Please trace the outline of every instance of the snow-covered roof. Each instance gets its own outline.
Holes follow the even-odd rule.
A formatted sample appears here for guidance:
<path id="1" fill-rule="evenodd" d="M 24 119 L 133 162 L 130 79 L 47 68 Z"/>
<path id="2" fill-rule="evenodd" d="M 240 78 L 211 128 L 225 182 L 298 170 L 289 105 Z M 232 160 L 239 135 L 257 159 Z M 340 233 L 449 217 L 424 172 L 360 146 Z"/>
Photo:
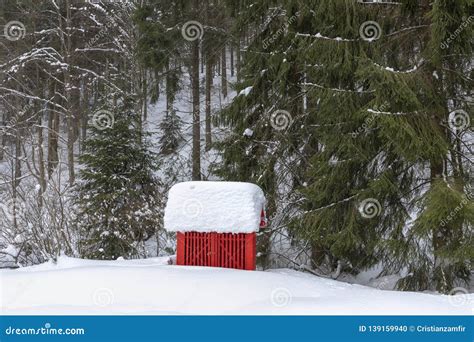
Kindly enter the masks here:
<path id="1" fill-rule="evenodd" d="M 170 189 L 164 217 L 164 228 L 169 231 L 177 231 L 184 232 L 188 231 L 203 232 L 236 233 L 247 233 L 259 231 L 261 211 L 264 207 L 265 199 L 263 192 L 257 185 L 243 182 L 225 182 L 195 181 L 179 183 L 175 185 Z"/>

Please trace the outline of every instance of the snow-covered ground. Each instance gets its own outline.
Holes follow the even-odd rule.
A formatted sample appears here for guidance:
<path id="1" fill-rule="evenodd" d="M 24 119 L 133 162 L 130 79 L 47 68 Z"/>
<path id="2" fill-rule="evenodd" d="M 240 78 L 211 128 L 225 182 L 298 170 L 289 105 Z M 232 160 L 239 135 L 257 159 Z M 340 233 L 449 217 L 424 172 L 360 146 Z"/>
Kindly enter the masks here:
<path id="1" fill-rule="evenodd" d="M 321 315 L 339 315 L 343 314 L 366 315 L 468 315 L 473 314 L 474 294 L 453 296 L 407 292 L 386 291 L 318 277 L 305 273 L 284 269 L 265 271 L 246 271 L 227 269 L 168 265 L 169 257 L 137 260 L 96 261 L 61 257 L 56 264 L 49 263 L 13 270 L 0 271 L 1 301 L 1 314 L 169 314 L 220 314 Z"/>

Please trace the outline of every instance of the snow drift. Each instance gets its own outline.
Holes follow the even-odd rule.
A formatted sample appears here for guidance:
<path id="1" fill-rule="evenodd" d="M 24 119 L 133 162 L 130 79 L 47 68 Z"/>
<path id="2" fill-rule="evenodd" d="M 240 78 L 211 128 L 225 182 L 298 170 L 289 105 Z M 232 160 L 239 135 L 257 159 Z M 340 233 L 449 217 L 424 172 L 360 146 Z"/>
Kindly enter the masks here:
<path id="1" fill-rule="evenodd" d="M 261 272 L 203 267 L 174 266 L 167 264 L 168 258 L 158 258 L 142 260 L 93 261 L 61 257 L 56 264 L 50 263 L 14 270 L 0 271 L 1 297 L 1 314 L 25 314 L 32 315 L 65 314 L 70 315 L 93 314 L 201 314 L 229 315 L 233 314 L 308 315 L 339 315 L 343 314 L 368 315 L 471 315 L 474 301 L 474 294 L 451 296 L 407 292 L 385 291 L 359 285 L 353 285 L 285 269 Z"/>

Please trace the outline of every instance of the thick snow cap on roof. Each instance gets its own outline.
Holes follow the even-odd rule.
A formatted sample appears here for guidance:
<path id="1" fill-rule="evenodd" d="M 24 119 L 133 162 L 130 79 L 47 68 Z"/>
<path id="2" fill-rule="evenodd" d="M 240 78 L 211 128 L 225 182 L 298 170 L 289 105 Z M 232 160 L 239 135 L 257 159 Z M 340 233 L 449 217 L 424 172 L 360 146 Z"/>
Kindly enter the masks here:
<path id="1" fill-rule="evenodd" d="M 189 231 L 202 232 L 237 233 L 251 233 L 259 230 L 261 211 L 264 207 L 265 199 L 263 192 L 257 185 L 251 183 L 237 182 L 224 182 L 196 181 L 179 183 L 173 186 L 170 190 L 164 216 L 164 228 L 168 231 L 176 231 L 185 232 Z"/>

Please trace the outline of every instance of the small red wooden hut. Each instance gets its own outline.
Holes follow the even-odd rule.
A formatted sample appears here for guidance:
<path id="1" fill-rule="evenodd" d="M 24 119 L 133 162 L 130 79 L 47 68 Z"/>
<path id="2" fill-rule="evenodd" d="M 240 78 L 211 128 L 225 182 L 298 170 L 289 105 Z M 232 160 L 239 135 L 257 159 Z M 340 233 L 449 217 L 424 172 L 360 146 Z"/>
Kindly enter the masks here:
<path id="1" fill-rule="evenodd" d="M 165 230 L 177 232 L 177 265 L 186 265 L 221 267 L 248 270 L 256 270 L 256 232 L 267 225 L 264 208 L 265 200 L 262 190 L 256 184 L 237 182 L 185 182 L 177 184 L 170 189 L 164 219 Z"/>

